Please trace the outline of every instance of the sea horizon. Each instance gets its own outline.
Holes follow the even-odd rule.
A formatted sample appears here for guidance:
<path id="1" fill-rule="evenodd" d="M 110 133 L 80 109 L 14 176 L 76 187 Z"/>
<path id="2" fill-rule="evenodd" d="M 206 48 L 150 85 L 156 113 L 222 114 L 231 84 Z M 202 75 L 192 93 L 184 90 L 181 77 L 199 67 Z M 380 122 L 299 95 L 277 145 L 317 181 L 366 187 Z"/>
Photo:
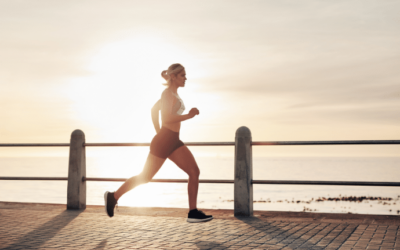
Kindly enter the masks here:
<path id="1" fill-rule="evenodd" d="M 400 190 L 396 187 L 334 186 L 282 185 L 260 185 L 254 184 L 254 210 L 323 212 L 338 213 L 385 214 L 400 214 L 399 196 Z M 303 180 L 358 181 L 397 181 L 396 176 L 400 175 L 400 157 L 264 157 L 253 157 L 253 180 Z M 7 181 L 1 180 L 0 187 L 3 191 L 0 195 L 0 201 L 19 202 L 51 203 L 66 204 L 66 181 Z M 183 208 L 187 207 L 187 192 L 185 183 L 149 183 L 140 186 L 128 193 L 120 199 L 119 204 L 123 206 L 156 207 L 176 207 Z M 68 176 L 68 157 L 56 157 L 0 157 L 0 176 L 23 176 L 64 177 Z M 128 178 L 133 175 L 140 173 L 144 160 L 144 156 L 140 159 L 124 159 L 111 166 L 115 159 L 104 157 L 87 157 L 87 177 L 103 177 Z M 233 209 L 233 184 L 200 184 L 199 189 L 198 204 L 199 208 L 224 209 Z M 234 179 L 233 157 L 204 157 L 196 157 L 201 172 L 200 179 Z M 116 190 L 123 182 L 87 182 L 87 205 L 103 205 L 103 192 Z M 178 168 L 171 162 L 167 161 L 154 178 L 187 179 L 186 174 Z"/>

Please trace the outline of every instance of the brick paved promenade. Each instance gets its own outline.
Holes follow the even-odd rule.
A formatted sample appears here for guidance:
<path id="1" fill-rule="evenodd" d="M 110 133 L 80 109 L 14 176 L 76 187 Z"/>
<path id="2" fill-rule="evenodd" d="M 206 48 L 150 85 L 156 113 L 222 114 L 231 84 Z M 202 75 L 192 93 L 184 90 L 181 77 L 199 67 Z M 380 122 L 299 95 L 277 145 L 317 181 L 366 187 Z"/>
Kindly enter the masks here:
<path id="1" fill-rule="evenodd" d="M 253 218 L 242 219 L 233 217 L 233 210 L 203 210 L 214 215 L 215 219 L 209 222 L 192 224 L 186 222 L 187 209 L 155 208 L 120 208 L 113 219 L 105 215 L 103 206 L 90 206 L 84 211 L 73 211 L 65 210 L 66 205 L 12 203 L 0 202 L 0 249 L 400 249 L 400 218 L 396 216 L 373 216 L 342 214 L 263 212 L 256 212 Z"/>

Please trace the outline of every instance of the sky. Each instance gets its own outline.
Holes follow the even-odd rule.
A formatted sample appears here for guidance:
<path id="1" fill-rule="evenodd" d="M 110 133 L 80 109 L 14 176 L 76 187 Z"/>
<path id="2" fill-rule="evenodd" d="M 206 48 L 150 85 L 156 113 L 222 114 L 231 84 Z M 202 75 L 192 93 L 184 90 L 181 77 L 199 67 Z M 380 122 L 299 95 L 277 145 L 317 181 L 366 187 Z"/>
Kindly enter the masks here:
<path id="1" fill-rule="evenodd" d="M 150 111 L 153 104 L 159 99 L 164 88 L 160 72 L 175 62 L 185 65 L 188 79 L 185 88 L 178 90 L 187 108 L 198 107 L 201 115 L 182 123 L 181 140 L 188 142 L 203 142 L 234 141 L 236 128 L 246 126 L 251 130 L 253 141 L 348 140 L 391 140 L 400 138 L 400 1 L 254 1 L 150 1 L 12 1 L 2 0 L 0 6 L 0 143 L 62 143 L 69 142 L 71 132 L 77 128 L 85 132 L 87 142 L 150 142 L 155 133 L 151 120 Z M 310 156 L 400 156 L 400 146 L 329 146 L 323 147 L 266 147 L 254 149 L 253 153 L 262 156 L 289 155 Z M 57 154 L 57 149 L 0 148 L 0 157 L 51 154 Z M 233 155 L 233 149 L 197 148 L 198 154 Z"/>

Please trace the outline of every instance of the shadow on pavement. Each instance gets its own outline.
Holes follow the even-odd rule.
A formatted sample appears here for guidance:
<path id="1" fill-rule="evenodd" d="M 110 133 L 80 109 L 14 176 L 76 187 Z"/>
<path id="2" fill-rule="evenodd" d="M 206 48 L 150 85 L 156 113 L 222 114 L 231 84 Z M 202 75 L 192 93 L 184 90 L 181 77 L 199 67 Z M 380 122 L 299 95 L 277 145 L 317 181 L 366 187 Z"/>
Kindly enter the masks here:
<path id="1" fill-rule="evenodd" d="M 1 249 L 39 248 L 42 245 L 47 241 L 54 237 L 59 231 L 67 225 L 80 214 L 84 210 L 66 210 L 54 217 L 39 227 L 35 229 L 16 240 L 14 244 L 9 245 L 6 247 Z M 43 211 L 44 213 L 47 211 Z"/>
<path id="2" fill-rule="evenodd" d="M 196 246 L 200 249 L 212 249 L 216 248 L 220 246 L 223 246 L 223 244 L 217 242 L 209 241 L 197 241 L 199 242 L 195 242 Z"/>
<path id="3" fill-rule="evenodd" d="M 105 248 L 107 244 L 107 239 L 106 239 L 102 241 L 94 248 L 92 249 L 94 250 L 100 250 Z"/>
<path id="4" fill-rule="evenodd" d="M 265 230 L 266 226 L 271 232 L 271 237 L 266 236 L 264 240 L 266 242 L 270 240 L 275 240 L 279 241 L 275 243 L 281 243 L 281 240 L 287 240 L 293 237 L 293 234 L 279 227 L 273 226 L 269 223 L 263 221 L 256 217 L 235 217 L 238 219 L 244 223 L 245 223 L 255 229 L 261 231 Z M 324 249 L 324 247 L 320 247 L 318 246 L 307 244 L 307 242 L 304 242 L 301 246 L 302 249 L 316 249 L 314 250 Z M 300 247 L 298 246 L 292 247 L 290 246 L 290 242 L 285 242 L 286 244 L 285 249 L 294 249 Z M 273 247 L 274 243 L 275 242 L 269 242 Z"/>
<path id="5" fill-rule="evenodd" d="M 280 239 L 285 239 L 292 236 L 292 234 L 285 230 L 283 230 L 279 227 L 271 226 L 271 224 L 267 222 L 263 221 L 256 217 L 236 217 L 237 219 L 250 226 L 254 229 L 258 231 L 263 231 L 267 226 L 272 231 L 274 236 L 270 238 L 268 236 L 265 238 L 265 242 L 271 239 L 276 237 Z M 231 246 L 224 243 L 211 241 L 199 241 L 194 244 L 200 249 L 204 249 L 225 248 Z M 244 228 L 242 233 L 237 234 L 237 238 L 241 238 L 244 235 L 248 233 L 248 229 Z M 313 249 L 323 249 L 313 245 Z M 246 240 L 252 236 L 248 236 L 242 240 Z M 284 249 L 292 249 L 289 245 Z M 241 247 L 246 247 L 247 242 L 246 244 Z M 271 242 L 271 247 L 274 244 Z"/>

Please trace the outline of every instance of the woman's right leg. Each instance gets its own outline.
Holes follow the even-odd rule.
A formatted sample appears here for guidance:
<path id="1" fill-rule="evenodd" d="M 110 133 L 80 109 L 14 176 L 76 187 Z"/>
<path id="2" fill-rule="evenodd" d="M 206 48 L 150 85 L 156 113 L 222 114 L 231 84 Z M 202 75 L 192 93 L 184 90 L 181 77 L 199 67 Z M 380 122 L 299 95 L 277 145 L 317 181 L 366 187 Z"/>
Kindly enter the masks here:
<path id="1" fill-rule="evenodd" d="M 122 195 L 131 190 L 137 186 L 141 184 L 148 183 L 154 176 L 159 170 L 165 161 L 167 159 L 160 158 L 149 153 L 149 154 L 144 167 L 142 171 L 139 175 L 129 178 L 114 194 L 115 199 L 118 200 Z"/>

